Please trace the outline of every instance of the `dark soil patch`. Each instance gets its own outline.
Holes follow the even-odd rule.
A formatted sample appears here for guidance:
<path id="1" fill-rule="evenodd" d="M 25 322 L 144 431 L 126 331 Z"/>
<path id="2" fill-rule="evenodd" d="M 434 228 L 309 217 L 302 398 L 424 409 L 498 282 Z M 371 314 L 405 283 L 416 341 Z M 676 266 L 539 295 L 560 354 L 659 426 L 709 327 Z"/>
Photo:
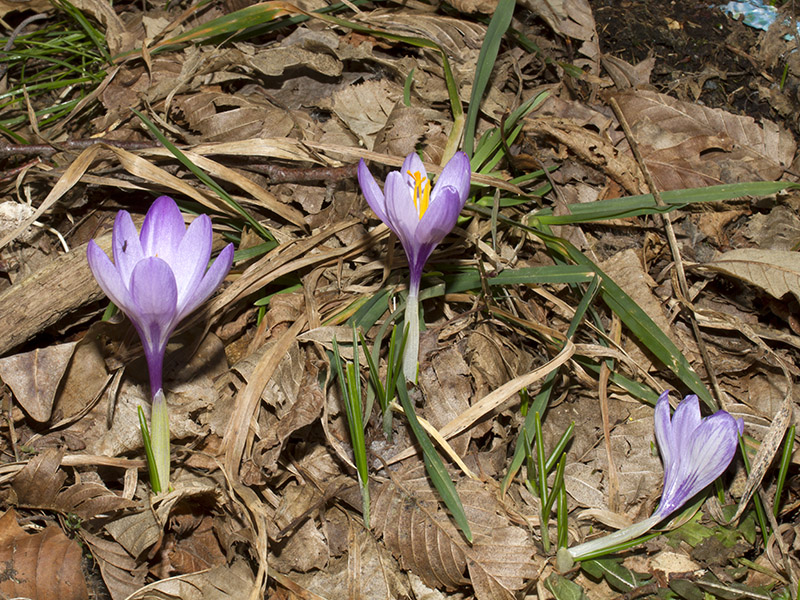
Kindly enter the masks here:
<path id="1" fill-rule="evenodd" d="M 756 119 L 765 118 L 781 122 L 788 128 L 796 131 L 795 119 L 777 110 L 775 104 L 758 91 L 759 87 L 773 88 L 782 78 L 782 66 L 770 69 L 758 62 L 753 50 L 763 33 L 730 18 L 716 5 L 695 0 L 664 2 L 657 0 L 591 0 L 602 51 L 634 64 L 652 55 L 657 59 L 651 81 L 658 90 L 681 98 L 742 115 L 748 115 Z M 787 92 L 784 96 L 797 108 L 797 96 Z"/>

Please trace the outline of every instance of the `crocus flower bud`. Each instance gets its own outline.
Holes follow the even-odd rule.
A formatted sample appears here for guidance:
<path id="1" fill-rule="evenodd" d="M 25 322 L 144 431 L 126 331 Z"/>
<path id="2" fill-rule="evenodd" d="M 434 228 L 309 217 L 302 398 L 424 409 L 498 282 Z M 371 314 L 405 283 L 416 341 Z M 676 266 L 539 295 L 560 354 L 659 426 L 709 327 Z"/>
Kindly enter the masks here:
<path id="1" fill-rule="evenodd" d="M 658 400 L 655 411 L 655 433 L 665 470 L 662 497 L 655 514 L 665 518 L 682 506 L 691 498 L 721 475 L 729 465 L 736 451 L 739 436 L 743 431 L 743 419 L 735 419 L 725 411 L 721 410 L 705 418 L 701 418 L 697 395 L 688 396 L 679 404 L 671 420 L 668 393 L 664 392 Z"/>

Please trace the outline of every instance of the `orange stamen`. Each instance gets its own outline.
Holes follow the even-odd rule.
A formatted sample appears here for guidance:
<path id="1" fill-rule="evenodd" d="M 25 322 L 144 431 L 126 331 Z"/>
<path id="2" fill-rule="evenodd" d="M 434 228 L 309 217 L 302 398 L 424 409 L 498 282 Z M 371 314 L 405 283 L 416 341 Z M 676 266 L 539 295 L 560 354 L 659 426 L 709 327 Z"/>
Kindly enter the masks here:
<path id="1" fill-rule="evenodd" d="M 414 179 L 414 186 L 413 199 L 416 210 L 417 209 L 420 219 L 423 217 L 428 208 L 430 199 L 430 182 L 427 177 L 423 177 L 419 171 L 415 172 L 407 171 L 408 175 Z"/>

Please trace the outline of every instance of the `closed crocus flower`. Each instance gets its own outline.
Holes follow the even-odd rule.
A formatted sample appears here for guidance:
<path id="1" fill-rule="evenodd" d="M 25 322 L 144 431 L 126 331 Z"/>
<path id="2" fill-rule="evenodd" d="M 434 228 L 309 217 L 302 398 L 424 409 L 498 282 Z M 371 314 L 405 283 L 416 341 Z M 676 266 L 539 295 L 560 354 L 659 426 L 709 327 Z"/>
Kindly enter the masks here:
<path id="1" fill-rule="evenodd" d="M 679 405 L 671 419 L 668 392 L 663 392 L 659 398 L 654 413 L 655 433 L 664 466 L 664 484 L 660 503 L 653 515 L 642 521 L 603 537 L 566 549 L 560 549 L 558 558 L 559 568 L 563 570 L 569 568 L 573 561 L 600 555 L 606 549 L 631 540 L 645 533 L 684 505 L 689 500 L 711 483 L 727 469 L 736 451 L 739 436 L 743 433 L 743 419 L 735 419 L 728 413 L 722 410 L 701 419 L 698 396 L 694 395 L 687 396 Z"/>
<path id="2" fill-rule="evenodd" d="M 407 156 L 400 171 L 389 172 L 382 192 L 363 160 L 359 163 L 358 178 L 363 193 L 370 207 L 375 213 L 398 237 L 406 253 L 410 270 L 409 294 L 406 306 L 406 321 L 409 331 L 404 362 L 404 371 L 407 379 L 415 381 L 419 340 L 419 316 L 418 297 L 422 272 L 426 262 L 435 248 L 453 228 L 469 194 L 471 173 L 469 159 L 465 153 L 457 152 L 447 163 L 433 186 L 421 160 L 414 152 Z"/>
<path id="3" fill-rule="evenodd" d="M 168 340 L 181 320 L 194 310 L 214 292 L 231 268 L 233 256 L 233 244 L 226 246 L 209 269 L 212 246 L 212 224 L 207 214 L 198 216 L 187 229 L 178 207 L 172 198 L 163 195 L 155 201 L 147 213 L 140 234 L 136 229 L 130 214 L 123 210 L 117 213 L 112 236 L 113 263 L 93 240 L 89 242 L 87 253 L 89 265 L 100 286 L 113 303 L 128 316 L 141 338 L 148 367 L 152 398 L 151 429 L 152 451 L 157 469 L 157 477 L 153 478 L 161 485 L 154 485 L 154 491 L 167 490 L 169 483 L 169 426 L 167 408 L 162 386 L 163 360 Z"/>
<path id="4" fill-rule="evenodd" d="M 743 419 L 735 419 L 728 413 L 722 410 L 701 419 L 698 396 L 689 395 L 680 403 L 671 419 L 668 392 L 664 392 L 659 398 L 655 411 L 655 433 L 665 470 L 662 497 L 655 515 L 665 518 L 679 508 L 723 473 L 732 460 L 738 446 L 738 437 L 743 431 Z"/>

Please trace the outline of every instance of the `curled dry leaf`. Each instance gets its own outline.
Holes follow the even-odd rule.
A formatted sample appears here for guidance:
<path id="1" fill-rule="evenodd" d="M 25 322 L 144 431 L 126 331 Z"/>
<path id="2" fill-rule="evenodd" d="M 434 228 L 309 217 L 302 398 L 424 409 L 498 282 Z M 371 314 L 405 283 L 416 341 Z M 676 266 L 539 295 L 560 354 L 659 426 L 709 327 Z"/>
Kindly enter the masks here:
<path id="1" fill-rule="evenodd" d="M 40 423 L 48 421 L 51 415 L 57 389 L 75 348 L 77 342 L 69 342 L 27 352 L 0 359 L 0 377 L 12 390 L 16 399 L 31 418 Z"/>
<path id="2" fill-rule="evenodd" d="M 58 493 L 66 479 L 66 475 L 60 468 L 63 452 L 55 448 L 48 448 L 40 454 L 34 456 L 22 470 L 18 472 L 12 482 L 12 488 L 16 495 L 18 504 L 22 506 L 39 508 L 52 506 Z"/>
<path id="3" fill-rule="evenodd" d="M 429 585 L 454 590 L 471 583 L 478 600 L 502 598 L 513 600 L 513 592 L 520 589 L 537 574 L 539 560 L 527 529 L 515 526 L 504 513 L 496 495 L 481 483 L 470 480 L 460 480 L 456 486 L 474 536 L 473 545 L 468 544 L 447 513 L 441 507 L 436 493 L 431 487 L 421 465 L 394 475 L 393 480 L 381 485 L 373 496 L 372 513 L 372 529 L 383 536 L 386 544 L 399 559 L 403 567 L 416 573 Z"/>
<path id="4" fill-rule="evenodd" d="M 82 552 L 77 542 L 66 537 L 58 526 L 49 526 L 34 534 L 27 533 L 18 525 L 15 511 L 11 508 L 0 519 L 0 564 L 4 565 L 4 576 L 0 578 L 0 594 L 7 598 L 32 598 L 38 600 L 83 600 L 89 598 L 81 566 L 82 560 Z"/>
<path id="5" fill-rule="evenodd" d="M 292 119 L 287 119 L 285 111 L 271 106 L 262 95 L 231 95 L 216 91 L 208 91 L 175 98 L 175 103 L 184 115 L 190 128 L 199 134 L 198 141 L 209 142 L 225 142 L 259 137 L 263 138 L 288 136 L 293 127 Z"/>
<path id="6" fill-rule="evenodd" d="M 350 519 L 343 523 L 329 512 L 328 521 L 328 531 L 336 531 L 338 535 L 347 545 L 347 552 L 331 561 L 324 571 L 298 575 L 292 574 L 292 579 L 316 595 L 309 598 L 325 598 L 325 600 L 351 600 L 355 598 L 371 599 L 386 598 L 426 598 L 434 600 L 435 596 L 425 596 L 415 595 L 411 592 L 408 579 L 388 550 L 369 533 Z"/>

